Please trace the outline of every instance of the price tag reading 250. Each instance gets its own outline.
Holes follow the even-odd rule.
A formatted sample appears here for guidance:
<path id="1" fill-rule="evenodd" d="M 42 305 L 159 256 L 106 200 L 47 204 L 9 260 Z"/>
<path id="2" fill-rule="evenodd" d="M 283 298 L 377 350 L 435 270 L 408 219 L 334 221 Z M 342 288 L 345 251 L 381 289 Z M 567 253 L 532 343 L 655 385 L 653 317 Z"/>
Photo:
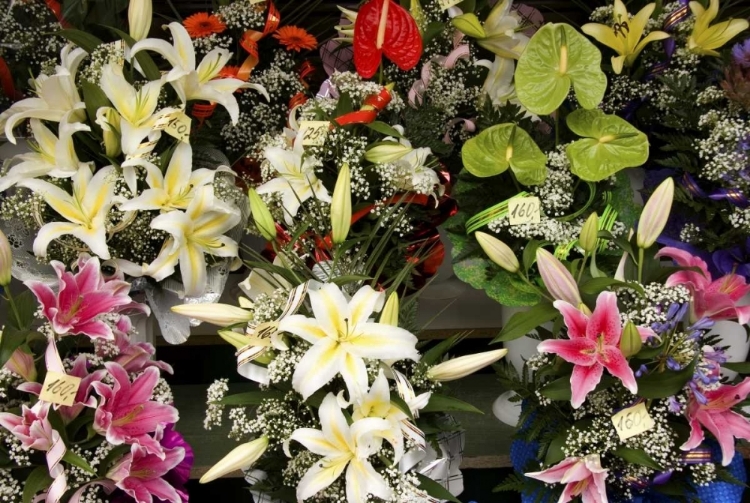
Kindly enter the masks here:
<path id="1" fill-rule="evenodd" d="M 540 223 L 540 201 L 538 197 L 517 197 L 508 200 L 508 212 L 510 225 L 518 225 L 530 223 Z"/>
<path id="2" fill-rule="evenodd" d="M 612 416 L 612 422 L 621 440 L 624 441 L 629 438 L 636 436 L 653 428 L 655 424 L 653 420 L 650 416 L 644 402 L 641 402 L 633 406 L 623 409 Z"/>
<path id="3" fill-rule="evenodd" d="M 69 406 L 73 405 L 75 398 L 81 382 L 81 378 L 53 371 L 49 371 L 46 376 L 45 380 L 42 387 L 42 391 L 39 398 L 45 401 L 65 406 Z"/>
<path id="4" fill-rule="evenodd" d="M 302 146 L 319 146 L 324 144 L 327 135 L 330 129 L 330 122 L 326 121 L 302 121 L 300 124 L 300 131 L 303 135 L 302 142 Z"/>

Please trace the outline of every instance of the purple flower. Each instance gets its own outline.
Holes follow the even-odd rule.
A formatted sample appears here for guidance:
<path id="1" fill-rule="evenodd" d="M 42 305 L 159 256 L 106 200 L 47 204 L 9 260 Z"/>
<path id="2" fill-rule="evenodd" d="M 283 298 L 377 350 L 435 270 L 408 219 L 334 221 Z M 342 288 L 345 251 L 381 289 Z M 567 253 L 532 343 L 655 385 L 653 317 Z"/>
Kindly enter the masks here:
<path id="1" fill-rule="evenodd" d="M 750 68 L 750 38 L 741 43 L 737 43 L 732 49 L 732 56 L 733 62 L 739 66 L 744 69 Z"/>
<path id="2" fill-rule="evenodd" d="M 682 408 L 683 408 L 679 401 L 673 396 L 668 397 L 668 410 L 674 414 L 679 414 L 682 412 Z"/>

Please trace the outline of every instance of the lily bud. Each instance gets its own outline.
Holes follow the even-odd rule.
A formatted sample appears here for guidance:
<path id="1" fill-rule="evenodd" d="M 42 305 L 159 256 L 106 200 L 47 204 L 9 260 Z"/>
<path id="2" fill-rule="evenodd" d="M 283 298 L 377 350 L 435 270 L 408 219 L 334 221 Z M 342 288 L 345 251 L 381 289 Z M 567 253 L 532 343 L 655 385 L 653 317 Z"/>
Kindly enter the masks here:
<path id="1" fill-rule="evenodd" d="M 152 0 L 130 0 L 128 12 L 129 32 L 130 36 L 137 41 L 139 41 L 147 37 L 150 30 L 153 15 L 152 10 Z"/>
<path id="2" fill-rule="evenodd" d="M 402 158 L 409 153 L 414 150 L 413 147 L 406 145 L 396 141 L 383 141 L 372 147 L 365 152 L 364 158 L 373 163 L 388 163 L 396 161 Z"/>
<path id="3" fill-rule="evenodd" d="M 204 303 L 202 304 L 186 304 L 174 306 L 171 309 L 173 312 L 222 327 L 245 323 L 253 319 L 253 313 L 232 305 L 211 303 Z"/>
<path id="4" fill-rule="evenodd" d="M 582 228 L 579 238 L 579 244 L 587 253 L 593 253 L 596 249 L 598 238 L 598 230 L 599 220 L 598 215 L 595 211 L 589 217 Z"/>
<path id="5" fill-rule="evenodd" d="M 37 371 L 34 362 L 33 356 L 25 352 L 18 347 L 13 353 L 10 358 L 5 364 L 5 368 L 22 377 L 28 382 L 35 382 L 37 377 Z"/>
<path id="6" fill-rule="evenodd" d="M 426 377 L 433 381 L 440 382 L 445 382 L 460 379 L 469 375 L 501 359 L 507 354 L 508 350 L 505 348 L 502 349 L 464 356 L 448 360 L 432 367 L 426 372 Z"/>
<path id="7" fill-rule="evenodd" d="M 11 282 L 12 252 L 9 242 L 4 233 L 0 229 L 0 286 L 7 287 Z"/>
<path id="8" fill-rule="evenodd" d="M 642 347 L 642 342 L 641 335 L 632 321 L 629 321 L 624 328 L 622 334 L 620 342 L 620 349 L 625 357 L 628 358 L 638 353 Z"/>
<path id="9" fill-rule="evenodd" d="M 351 182 L 349 166 L 345 163 L 340 169 L 333 193 L 331 207 L 332 241 L 337 244 L 345 241 L 350 229 L 352 216 L 351 195 Z"/>
<path id="10" fill-rule="evenodd" d="M 469 37 L 481 39 L 486 37 L 486 33 L 481 23 L 476 15 L 472 13 L 467 13 L 455 17 L 451 19 L 451 22 L 456 29 Z"/>
<path id="11" fill-rule="evenodd" d="M 210 469 L 200 478 L 200 483 L 204 484 L 212 481 L 234 471 L 246 469 L 252 466 L 265 452 L 268 446 L 268 439 L 265 435 L 257 439 L 239 446 L 234 449 Z"/>
<path id="12" fill-rule="evenodd" d="M 380 323 L 392 326 L 398 326 L 399 320 L 399 298 L 397 293 L 393 292 L 388 298 L 381 313 L 380 319 Z"/>
<path id="13" fill-rule="evenodd" d="M 637 246 L 642 249 L 651 247 L 663 230 L 668 220 L 673 200 L 674 192 L 674 182 L 672 178 L 667 178 L 658 186 L 644 206 L 639 223 L 637 233 Z"/>
<path id="14" fill-rule="evenodd" d="M 120 116 L 112 107 L 101 107 L 97 110 L 96 117 L 96 122 L 102 130 L 106 156 L 113 158 L 119 156 L 121 152 L 121 123 Z"/>
<path id="15" fill-rule="evenodd" d="M 218 335 L 224 340 L 229 343 L 237 349 L 241 349 L 248 345 L 248 339 L 245 334 L 236 332 L 232 330 L 224 329 L 226 330 L 219 330 Z"/>
<path id="16" fill-rule="evenodd" d="M 502 241 L 488 234 L 481 232 L 476 232 L 475 236 L 480 245 L 490 260 L 510 273 L 517 273 L 520 269 L 520 265 L 513 251 Z"/>
<path id="17" fill-rule="evenodd" d="M 256 226 L 266 240 L 271 241 L 275 240 L 276 236 L 276 226 L 270 211 L 265 203 L 253 188 L 248 189 L 248 197 L 252 216 Z"/>
<path id="18" fill-rule="evenodd" d="M 567 302 L 574 306 L 579 306 L 582 302 L 576 281 L 564 265 L 550 253 L 542 248 L 538 248 L 536 255 L 538 267 L 544 283 L 552 297 L 558 300 L 562 300 Z"/>
<path id="19" fill-rule="evenodd" d="M 578 306 L 578 310 L 582 313 L 587 316 L 591 316 L 592 314 L 591 310 L 590 310 L 586 304 L 582 302 Z"/>

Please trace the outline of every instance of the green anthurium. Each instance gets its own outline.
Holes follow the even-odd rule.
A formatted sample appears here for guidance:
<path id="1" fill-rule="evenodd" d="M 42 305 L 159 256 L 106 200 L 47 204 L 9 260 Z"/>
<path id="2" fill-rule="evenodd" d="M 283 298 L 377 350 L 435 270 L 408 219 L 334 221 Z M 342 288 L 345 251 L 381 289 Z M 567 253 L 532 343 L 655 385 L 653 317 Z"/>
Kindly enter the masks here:
<path id="1" fill-rule="evenodd" d="M 509 123 L 492 126 L 466 142 L 462 150 L 463 163 L 467 171 L 478 177 L 487 177 L 496 175 L 505 171 L 510 167 L 519 183 L 526 185 L 537 185 L 543 183 L 547 175 L 546 163 L 547 157 L 539 148 L 528 133 L 514 124 Z"/>
<path id="2" fill-rule="evenodd" d="M 601 69 L 601 53 L 589 40 L 569 25 L 562 23 L 552 23 L 544 26 L 533 36 L 519 60 L 515 75 L 515 84 L 518 97 L 525 108 L 538 115 L 548 115 L 560 106 L 567 96 L 572 84 L 577 100 L 584 109 L 595 109 L 603 98 L 607 84 L 606 76 Z"/>
<path id="3" fill-rule="evenodd" d="M 568 145 L 566 150 L 571 166 L 571 172 L 584 180 L 595 182 L 602 180 L 625 168 L 639 166 L 646 162 L 649 152 L 648 137 L 625 120 L 615 115 L 608 115 L 599 110 L 576 110 L 567 117 L 567 124 L 570 130 L 583 138 Z"/>

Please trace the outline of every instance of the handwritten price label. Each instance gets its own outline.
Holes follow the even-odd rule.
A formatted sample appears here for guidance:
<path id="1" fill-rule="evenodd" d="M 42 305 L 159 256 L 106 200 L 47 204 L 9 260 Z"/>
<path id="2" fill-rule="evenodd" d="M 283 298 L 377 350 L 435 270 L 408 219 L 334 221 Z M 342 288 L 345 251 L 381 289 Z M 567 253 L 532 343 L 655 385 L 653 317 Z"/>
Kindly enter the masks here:
<path id="1" fill-rule="evenodd" d="M 439 4 L 442 9 L 446 10 L 462 2 L 464 0 L 439 0 Z"/>
<path id="2" fill-rule="evenodd" d="M 648 431 L 656 425 L 650 416 L 644 402 L 640 402 L 634 406 L 622 410 L 612 416 L 612 422 L 621 440 L 622 441 Z"/>
<path id="3" fill-rule="evenodd" d="M 164 127 L 164 131 L 171 136 L 172 136 L 182 142 L 189 143 L 192 120 L 183 112 L 179 112 L 172 115 Z"/>
<path id="4" fill-rule="evenodd" d="M 303 146 L 319 146 L 325 144 L 325 139 L 330 129 L 330 123 L 327 121 L 302 121 L 300 124 L 300 131 L 303 136 L 302 143 Z"/>
<path id="5" fill-rule="evenodd" d="M 519 225 L 529 223 L 540 223 L 540 201 L 538 197 L 519 197 L 508 200 L 508 208 L 510 225 Z"/>
<path id="6" fill-rule="evenodd" d="M 81 378 L 53 371 L 49 371 L 46 376 L 40 396 L 41 400 L 65 406 L 69 406 L 73 405 L 75 398 L 81 382 Z"/>

